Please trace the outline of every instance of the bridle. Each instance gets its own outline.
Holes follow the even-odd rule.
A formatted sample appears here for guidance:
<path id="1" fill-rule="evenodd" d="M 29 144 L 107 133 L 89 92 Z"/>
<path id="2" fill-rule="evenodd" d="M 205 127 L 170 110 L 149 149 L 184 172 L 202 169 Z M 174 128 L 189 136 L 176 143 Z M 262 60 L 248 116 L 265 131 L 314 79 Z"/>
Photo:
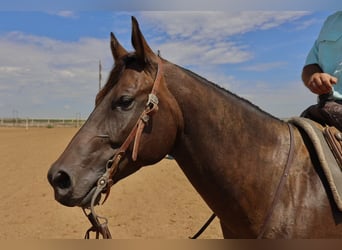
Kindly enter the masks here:
<path id="1" fill-rule="evenodd" d="M 153 115 L 158 111 L 158 105 L 159 101 L 157 95 L 161 80 L 162 80 L 163 72 L 162 62 L 159 56 L 157 59 L 157 66 L 158 66 L 156 75 L 151 92 L 148 96 L 148 100 L 145 107 L 138 120 L 127 137 L 114 156 L 107 161 L 105 173 L 97 180 L 97 184 L 90 204 L 90 208 L 83 208 L 84 213 L 88 218 L 92 225 L 92 227 L 88 229 L 85 235 L 86 240 L 90 238 L 90 233 L 95 231 L 97 240 L 101 234 L 104 239 L 111 239 L 111 235 L 107 225 L 108 225 L 108 220 L 104 217 L 97 215 L 94 208 L 98 203 L 98 196 L 105 191 L 105 198 L 101 204 L 104 204 L 108 197 L 113 184 L 113 178 L 117 172 L 121 160 L 126 154 L 128 148 L 133 142 L 132 160 L 136 161 L 137 159 L 141 136 L 145 126 Z M 98 137 L 108 138 L 108 135 L 98 135 Z M 87 213 L 86 209 L 91 211 Z M 102 224 L 100 220 L 104 221 Z"/>

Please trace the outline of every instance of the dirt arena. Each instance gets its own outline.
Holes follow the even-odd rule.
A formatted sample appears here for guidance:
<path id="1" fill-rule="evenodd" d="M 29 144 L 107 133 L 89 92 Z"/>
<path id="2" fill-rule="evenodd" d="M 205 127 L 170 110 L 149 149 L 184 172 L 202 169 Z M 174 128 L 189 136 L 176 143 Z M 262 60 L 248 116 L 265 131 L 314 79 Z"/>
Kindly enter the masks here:
<path id="1" fill-rule="evenodd" d="M 77 130 L 76 128 L 34 128 L 27 130 L 23 128 L 0 128 L 0 225 L 0 240 L 5 239 L 81 239 L 90 225 L 80 208 L 70 208 L 62 206 L 54 200 L 53 191 L 48 182 L 46 176 L 48 169 L 64 149 Z M 109 226 L 113 239 L 185 239 L 195 233 L 211 215 L 211 211 L 192 187 L 180 169 L 174 161 L 166 159 L 156 165 L 144 168 L 115 185 L 107 202 L 96 210 L 99 214 L 107 217 L 109 221 Z M 200 238 L 223 238 L 216 218 Z"/>

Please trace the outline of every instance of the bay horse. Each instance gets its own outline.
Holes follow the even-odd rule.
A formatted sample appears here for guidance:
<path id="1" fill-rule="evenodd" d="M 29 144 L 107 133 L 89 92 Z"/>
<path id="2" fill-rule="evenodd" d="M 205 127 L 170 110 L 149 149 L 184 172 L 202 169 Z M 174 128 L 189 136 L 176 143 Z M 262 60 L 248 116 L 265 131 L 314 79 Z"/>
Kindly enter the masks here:
<path id="1" fill-rule="evenodd" d="M 115 63 L 106 84 L 96 97 L 95 108 L 85 123 L 73 138 L 65 150 L 49 170 L 48 179 L 54 189 L 55 199 L 63 205 L 85 207 L 89 205 L 99 178 L 105 173 L 108 160 L 112 159 L 125 144 L 125 151 L 117 166 L 116 172 L 111 177 L 112 185 L 145 166 L 157 163 L 168 154 L 172 155 L 190 182 L 219 219 L 224 238 L 256 238 L 263 229 L 262 238 L 338 238 L 342 236 L 341 214 L 337 210 L 336 205 L 330 201 L 331 193 L 327 187 L 311 143 L 299 129 L 263 111 L 256 106 L 192 72 L 163 59 L 153 52 L 144 37 L 136 19 L 132 16 L 132 41 L 134 52 L 127 52 L 111 32 L 110 44 Z M 141 115 L 145 110 L 151 91 L 156 99 L 157 110 L 145 120 Z M 138 147 L 135 147 L 136 137 L 127 143 L 127 139 L 136 126 L 138 120 L 143 120 L 144 126 L 140 127 Z M 283 185 L 266 225 L 264 220 L 268 215 L 281 180 Z M 288 172 L 284 175 L 285 165 L 289 165 Z M 289 163 L 289 154 L 292 150 L 292 156 Z"/>

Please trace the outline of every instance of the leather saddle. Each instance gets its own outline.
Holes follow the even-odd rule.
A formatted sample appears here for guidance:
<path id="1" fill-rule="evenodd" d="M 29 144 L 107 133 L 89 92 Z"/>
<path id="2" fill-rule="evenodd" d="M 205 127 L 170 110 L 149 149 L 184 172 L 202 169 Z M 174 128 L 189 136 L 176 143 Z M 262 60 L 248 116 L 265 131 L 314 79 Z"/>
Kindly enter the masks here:
<path id="1" fill-rule="evenodd" d="M 342 132 L 339 131 L 336 127 L 332 126 L 328 126 L 323 129 L 323 134 L 340 168 L 342 171 Z"/>

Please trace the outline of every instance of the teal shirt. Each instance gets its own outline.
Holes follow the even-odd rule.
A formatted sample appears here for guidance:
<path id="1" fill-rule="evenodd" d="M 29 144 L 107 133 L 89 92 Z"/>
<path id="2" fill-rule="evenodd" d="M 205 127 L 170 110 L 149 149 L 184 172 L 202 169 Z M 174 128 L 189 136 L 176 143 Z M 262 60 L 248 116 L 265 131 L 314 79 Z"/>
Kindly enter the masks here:
<path id="1" fill-rule="evenodd" d="M 306 59 L 305 65 L 314 64 L 318 64 L 324 72 L 334 76 L 338 78 L 337 84 L 333 85 L 333 94 L 332 94 L 335 99 L 342 100 L 342 11 L 338 11 L 332 15 L 327 18 L 323 25 L 319 35 L 308 55 Z"/>

